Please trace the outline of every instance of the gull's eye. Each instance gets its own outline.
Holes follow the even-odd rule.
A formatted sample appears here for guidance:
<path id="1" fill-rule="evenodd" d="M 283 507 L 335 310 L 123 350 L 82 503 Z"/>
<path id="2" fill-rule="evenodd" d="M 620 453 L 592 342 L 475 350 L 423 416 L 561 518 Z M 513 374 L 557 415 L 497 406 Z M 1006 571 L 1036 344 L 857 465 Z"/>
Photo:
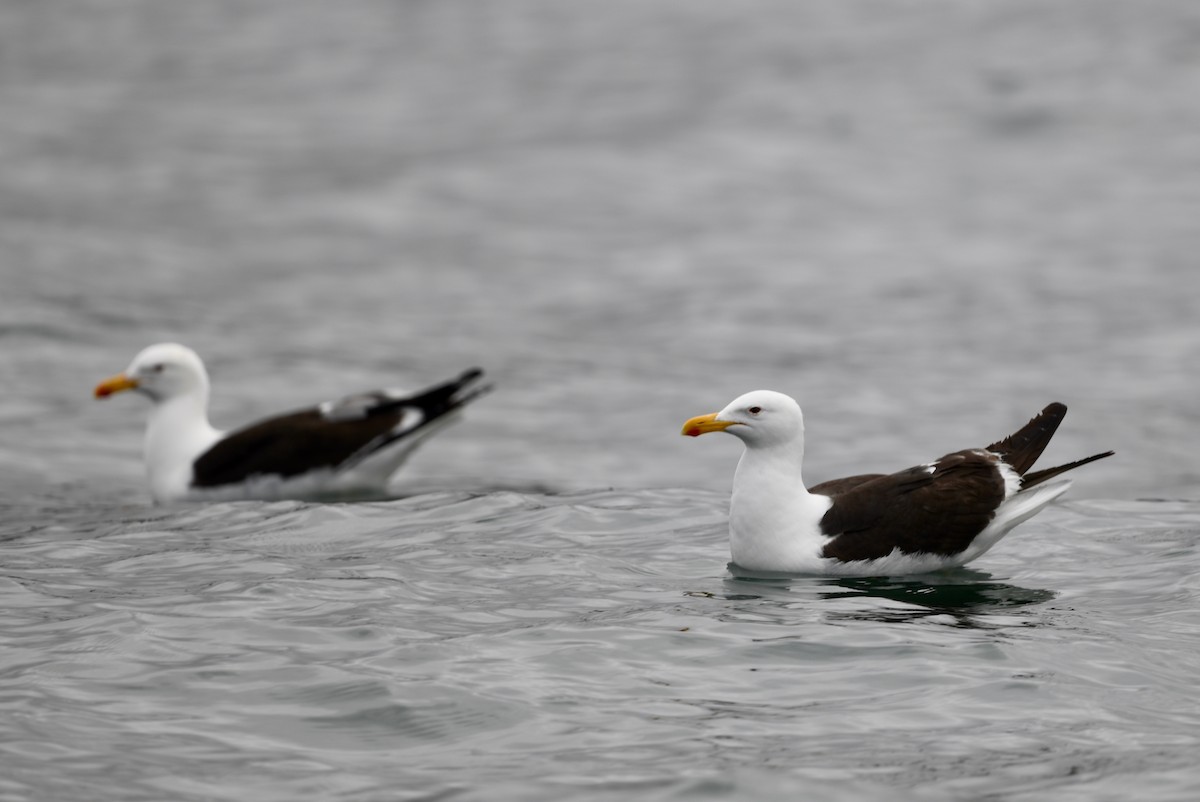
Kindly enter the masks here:
<path id="1" fill-rule="evenodd" d="M 161 373 L 164 368 L 164 364 L 158 363 L 150 367 L 151 372 L 156 373 Z"/>
<path id="2" fill-rule="evenodd" d="M 758 415 L 762 411 L 761 407 L 757 406 L 753 406 L 748 409 L 749 413 L 753 415 Z"/>

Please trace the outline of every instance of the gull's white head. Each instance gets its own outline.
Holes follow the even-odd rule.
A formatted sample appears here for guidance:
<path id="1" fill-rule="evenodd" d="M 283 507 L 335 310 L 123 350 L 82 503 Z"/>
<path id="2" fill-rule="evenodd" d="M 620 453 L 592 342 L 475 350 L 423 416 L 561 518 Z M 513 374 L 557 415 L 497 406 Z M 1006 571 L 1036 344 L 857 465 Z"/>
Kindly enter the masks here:
<path id="1" fill-rule="evenodd" d="M 104 398 L 123 391 L 132 390 L 142 393 L 157 403 L 183 396 L 197 395 L 206 401 L 209 386 L 207 374 L 202 361 L 196 353 L 185 346 L 173 343 L 160 343 L 146 348 L 137 355 L 126 370 L 99 383 L 94 390 L 95 398 Z"/>
<path id="2" fill-rule="evenodd" d="M 803 441 L 804 426 L 802 412 L 797 402 L 786 394 L 765 390 L 756 390 L 740 396 L 719 412 L 692 418 L 685 423 L 681 433 L 688 436 L 698 436 L 709 432 L 724 431 L 734 435 L 743 441 L 748 448 L 770 447 Z"/>

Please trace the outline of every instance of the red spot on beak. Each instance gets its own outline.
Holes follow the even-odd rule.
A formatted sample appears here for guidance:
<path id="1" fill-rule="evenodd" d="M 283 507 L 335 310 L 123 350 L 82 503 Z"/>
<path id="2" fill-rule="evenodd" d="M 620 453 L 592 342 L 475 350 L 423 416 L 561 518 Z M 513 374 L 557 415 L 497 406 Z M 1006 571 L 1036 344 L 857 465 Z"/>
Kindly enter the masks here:
<path id="1" fill-rule="evenodd" d="M 697 427 L 690 427 L 685 433 L 687 436 L 696 437 L 700 436 L 702 434 L 701 430 Z"/>
<path id="2" fill-rule="evenodd" d="M 137 381 L 129 378 L 124 374 L 118 374 L 102 381 L 95 387 L 94 392 L 95 398 L 105 398 L 116 393 L 128 390 L 136 389 L 138 385 Z"/>

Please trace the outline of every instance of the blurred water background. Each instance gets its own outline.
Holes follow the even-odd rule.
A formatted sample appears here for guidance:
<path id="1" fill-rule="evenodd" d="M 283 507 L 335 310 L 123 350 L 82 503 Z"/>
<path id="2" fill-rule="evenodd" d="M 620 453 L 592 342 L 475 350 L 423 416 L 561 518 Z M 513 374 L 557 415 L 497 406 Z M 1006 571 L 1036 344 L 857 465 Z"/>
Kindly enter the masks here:
<path id="1" fill-rule="evenodd" d="M 1200 6 L 1181 0 L 954 1 L 399 0 L 200 2 L 0 2 L 0 534 L 5 556 L 0 598 L 0 799 L 765 799 L 804 793 L 815 799 L 1194 799 L 1200 791 L 1198 438 L 1200 341 Z M 1072 408 L 1046 463 L 1113 448 L 1119 456 L 1080 470 L 1067 501 L 1024 526 L 967 572 L 903 581 L 756 580 L 726 570 L 725 509 L 737 442 L 678 437 L 681 422 L 759 386 L 794 394 L 807 411 L 809 482 L 864 470 L 895 469 L 1009 433 L 1052 399 Z M 498 388 L 414 459 L 395 485 L 397 500 L 344 506 L 295 503 L 151 507 L 139 458 L 145 406 L 133 397 L 94 403 L 90 387 L 158 340 L 187 342 L 209 363 L 218 427 L 378 385 L 420 386 L 479 363 Z"/>

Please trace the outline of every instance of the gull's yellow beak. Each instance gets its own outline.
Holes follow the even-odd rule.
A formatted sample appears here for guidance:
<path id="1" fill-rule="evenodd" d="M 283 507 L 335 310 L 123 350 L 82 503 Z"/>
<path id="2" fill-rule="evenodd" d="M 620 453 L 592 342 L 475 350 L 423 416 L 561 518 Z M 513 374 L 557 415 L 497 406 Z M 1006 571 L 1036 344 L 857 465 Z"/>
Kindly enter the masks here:
<path id="1" fill-rule="evenodd" d="M 128 390 L 136 389 L 139 385 L 137 381 L 129 377 L 125 374 L 121 373 L 106 379 L 101 382 L 95 387 L 94 394 L 95 398 L 105 398 L 116 393 Z"/>
<path id="2" fill-rule="evenodd" d="M 723 431 L 738 423 L 731 421 L 717 420 L 718 412 L 705 415 L 694 417 L 685 422 L 681 431 L 682 435 L 695 437 L 706 433 Z"/>

